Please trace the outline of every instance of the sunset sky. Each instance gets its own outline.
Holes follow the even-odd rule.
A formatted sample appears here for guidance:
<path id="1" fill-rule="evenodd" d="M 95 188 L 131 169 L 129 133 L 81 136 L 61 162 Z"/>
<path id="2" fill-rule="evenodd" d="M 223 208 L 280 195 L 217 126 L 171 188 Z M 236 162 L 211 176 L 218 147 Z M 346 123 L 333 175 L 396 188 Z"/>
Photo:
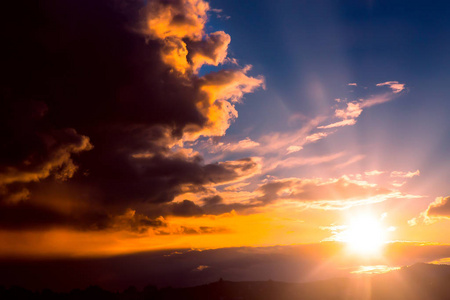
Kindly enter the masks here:
<path id="1" fill-rule="evenodd" d="M 149 258 L 169 280 L 179 264 L 175 260 L 162 264 L 173 254 L 181 255 L 196 284 L 210 279 L 202 273 L 226 274 L 232 279 L 263 280 L 258 264 L 279 264 L 286 267 L 271 276 L 288 281 L 315 279 L 342 273 L 385 270 L 417 262 L 450 262 L 450 83 L 450 5 L 446 1 L 330 0 L 305 1 L 155 0 L 46 0 L 6 4 L 2 19 L 2 50 L 0 120 L 0 259 L 4 265 L 14 260 L 90 259 L 94 261 L 120 255 L 148 252 Z M 233 256 L 234 268 L 254 254 L 271 256 L 235 273 L 216 264 Z M 299 263 L 299 270 L 286 272 L 289 262 Z"/>

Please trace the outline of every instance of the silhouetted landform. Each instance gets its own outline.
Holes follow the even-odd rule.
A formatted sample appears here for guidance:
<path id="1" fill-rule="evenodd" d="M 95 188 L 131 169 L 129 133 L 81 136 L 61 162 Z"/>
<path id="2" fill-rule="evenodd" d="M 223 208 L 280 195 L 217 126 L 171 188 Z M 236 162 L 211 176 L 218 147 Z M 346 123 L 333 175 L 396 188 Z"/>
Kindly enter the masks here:
<path id="1" fill-rule="evenodd" d="M 220 280 L 209 284 L 187 288 L 174 288 L 168 287 L 160 289 L 150 285 L 140 291 L 131 286 L 122 292 L 113 292 L 107 291 L 97 286 L 91 286 L 83 290 L 75 289 L 68 293 L 57 293 L 50 290 L 32 291 L 22 288 L 13 286 L 8 288 L 0 287 L 0 299 L 5 300 L 92 300 L 182 300 L 285 300 L 292 299 L 307 300 L 311 299 L 322 300 L 334 299 L 361 300 L 367 299 L 378 300 L 386 300 L 415 299 L 419 300 L 450 299 L 450 266 L 444 265 L 418 264 L 399 270 L 379 275 L 363 275 L 353 278 L 344 278 L 306 283 L 290 283 L 270 281 L 250 282 L 235 282 Z"/>

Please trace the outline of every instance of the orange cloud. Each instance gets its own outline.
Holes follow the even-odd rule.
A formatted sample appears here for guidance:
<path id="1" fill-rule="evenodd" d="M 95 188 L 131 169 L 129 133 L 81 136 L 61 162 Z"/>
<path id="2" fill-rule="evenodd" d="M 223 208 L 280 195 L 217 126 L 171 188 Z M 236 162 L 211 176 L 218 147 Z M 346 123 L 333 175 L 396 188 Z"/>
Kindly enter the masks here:
<path id="1" fill-rule="evenodd" d="M 265 193 L 260 199 L 264 202 L 270 202 L 277 199 L 293 200 L 311 202 L 318 202 L 317 208 L 321 207 L 320 202 L 324 202 L 335 201 L 340 202 L 344 201 L 348 206 L 349 200 L 359 204 L 359 200 L 366 202 L 371 202 L 372 198 L 378 196 L 383 195 L 383 200 L 394 196 L 390 190 L 379 187 L 376 185 L 361 181 L 357 181 L 351 180 L 345 177 L 335 179 L 327 180 L 323 180 L 319 178 L 313 179 L 308 179 L 290 178 L 272 181 L 263 185 L 259 189 Z M 378 198 L 376 202 L 381 201 Z"/>
<path id="2" fill-rule="evenodd" d="M 383 171 L 375 170 L 371 171 L 367 171 L 363 173 L 367 176 L 375 176 L 380 175 L 386 172 Z"/>
<path id="3" fill-rule="evenodd" d="M 172 37 L 181 39 L 186 38 L 194 40 L 200 40 L 203 35 L 204 26 L 207 20 L 207 12 L 209 9 L 209 4 L 202 0 L 178 0 L 176 1 L 149 1 L 149 2 L 145 9 L 146 24 L 145 33 L 149 34 L 152 38 L 157 38 L 163 40 L 168 37 Z"/>
<path id="4" fill-rule="evenodd" d="M 425 224 L 431 224 L 441 220 L 450 220 L 450 196 L 446 197 L 438 197 L 431 203 L 429 205 L 425 211 L 421 212 L 419 216 L 408 221 L 408 224 L 412 226 L 416 225 L 422 222 Z"/>
<path id="5" fill-rule="evenodd" d="M 164 44 L 161 51 L 161 59 L 165 64 L 170 66 L 177 71 L 182 74 L 186 74 L 186 71 L 190 69 L 190 65 L 187 60 L 188 51 L 185 43 L 180 39 L 171 37 L 164 40 Z"/>
<path id="6" fill-rule="evenodd" d="M 322 139 L 332 133 L 328 132 L 319 132 L 311 135 L 309 135 L 305 138 L 307 142 L 314 142 L 319 140 Z"/>
<path id="7" fill-rule="evenodd" d="M 146 18 L 144 33 L 152 39 L 160 41 L 163 45 L 161 52 L 161 58 L 164 63 L 182 75 L 189 73 L 195 73 L 205 64 L 217 66 L 225 61 L 227 54 L 228 46 L 231 40 L 229 35 L 222 31 L 215 32 L 208 35 L 204 35 L 204 27 L 207 20 L 207 13 L 210 8 L 208 3 L 202 0 L 179 0 L 170 2 L 162 1 L 151 1 L 146 7 L 144 11 Z"/>
<path id="8" fill-rule="evenodd" d="M 190 58 L 192 62 L 192 67 L 195 73 L 200 67 L 205 64 L 217 66 L 225 61 L 227 54 L 228 46 L 231 40 L 229 35 L 222 31 L 218 31 L 208 35 L 202 40 L 198 42 L 192 42 L 190 45 Z"/>
<path id="9" fill-rule="evenodd" d="M 415 176 L 419 176 L 421 171 L 417 170 L 414 172 L 409 172 L 395 171 L 391 172 L 390 176 L 392 177 L 407 178 L 411 178 Z"/>
<path id="10" fill-rule="evenodd" d="M 245 93 L 249 93 L 253 91 L 264 84 L 264 78 L 260 76 L 256 77 L 251 77 L 246 74 L 250 69 L 250 66 L 243 69 L 223 70 L 207 74 L 199 79 L 200 93 L 196 105 L 200 113 L 205 117 L 206 122 L 202 128 L 196 125 L 188 126 L 185 131 L 185 139 L 190 141 L 195 140 L 201 136 L 219 136 L 224 135 L 229 126 L 231 121 L 238 116 L 237 110 L 235 108 L 234 103 L 239 102 Z"/>
<path id="11" fill-rule="evenodd" d="M 237 142 L 231 143 L 224 143 L 220 142 L 216 144 L 212 143 L 214 142 L 210 140 L 208 141 L 212 144 L 207 143 L 207 149 L 210 153 L 225 152 L 237 152 L 255 148 L 261 145 L 259 143 L 252 140 L 248 137 L 246 137 L 246 138 Z"/>
<path id="12" fill-rule="evenodd" d="M 209 4 L 202 0 L 179 0 L 170 2 L 162 1 L 151 1 L 145 9 L 146 19 L 146 27 L 144 31 L 151 39 L 158 40 L 162 43 L 161 56 L 162 62 L 181 75 L 196 74 L 201 67 L 206 64 L 217 66 L 227 60 L 227 50 L 231 39 L 229 35 L 222 31 L 218 31 L 207 35 L 204 34 L 204 27 L 207 20 L 207 13 L 209 9 Z M 257 88 L 263 85 L 264 81 L 262 77 L 252 77 L 245 75 L 251 68 L 248 66 L 242 69 L 223 70 L 198 78 L 197 84 L 199 91 L 196 102 L 197 108 L 206 121 L 205 126 L 191 125 L 185 131 L 185 140 L 192 141 L 201 136 L 219 136 L 223 135 L 233 119 L 238 116 L 236 109 L 232 103 L 240 101 L 245 93 L 253 92 Z"/>

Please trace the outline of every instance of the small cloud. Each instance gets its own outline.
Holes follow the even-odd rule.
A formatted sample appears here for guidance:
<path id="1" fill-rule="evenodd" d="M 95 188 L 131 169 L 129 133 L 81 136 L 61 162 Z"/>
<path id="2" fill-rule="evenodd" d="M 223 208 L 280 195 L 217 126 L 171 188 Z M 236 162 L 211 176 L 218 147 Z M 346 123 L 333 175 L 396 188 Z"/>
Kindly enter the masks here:
<path id="1" fill-rule="evenodd" d="M 418 219 L 415 217 L 407 221 L 408 225 L 411 226 L 416 226 L 418 223 Z"/>
<path id="2" fill-rule="evenodd" d="M 431 203 L 429 205 L 427 209 L 419 214 L 419 216 L 412 219 L 407 222 L 411 226 L 415 226 L 421 222 L 428 225 L 444 219 L 445 220 L 450 220 L 450 196 L 445 197 L 438 197 Z"/>
<path id="3" fill-rule="evenodd" d="M 371 171 L 367 171 L 363 173 L 367 176 L 375 176 L 380 175 L 386 172 L 383 171 L 373 170 Z"/>
<path id="4" fill-rule="evenodd" d="M 292 145 L 293 146 L 289 146 L 286 150 L 287 150 L 287 154 L 291 154 L 292 153 L 297 152 L 303 149 L 303 147 L 302 146 L 298 146 Z"/>
<path id="5" fill-rule="evenodd" d="M 360 103 L 356 102 L 349 102 L 351 103 L 347 103 L 347 108 L 343 109 L 336 109 L 335 112 L 335 116 L 339 118 L 346 119 L 355 119 L 360 116 L 361 112 L 362 114 L 362 109 Z"/>
<path id="6" fill-rule="evenodd" d="M 346 126 L 350 126 L 356 124 L 356 120 L 354 119 L 346 119 L 348 120 L 344 120 L 327 125 L 323 126 L 316 127 L 319 129 L 328 129 L 333 128 Z"/>
<path id="7" fill-rule="evenodd" d="M 305 140 L 308 142 L 314 142 L 319 140 L 329 135 L 329 133 L 325 132 L 318 132 L 320 133 L 315 133 L 306 137 Z M 320 128 L 319 126 L 318 128 Z"/>
<path id="8" fill-rule="evenodd" d="M 427 225 L 432 224 L 438 221 L 445 220 L 450 220 L 450 196 L 445 197 L 438 197 L 432 202 L 428 206 L 426 210 L 422 212 L 416 217 L 408 221 L 409 226 L 413 226 L 417 225 L 421 223 Z"/>
<path id="9" fill-rule="evenodd" d="M 381 274 L 386 273 L 391 271 L 400 269 L 400 267 L 392 267 L 385 265 L 377 265 L 373 266 L 359 266 L 357 270 L 350 272 L 353 274 Z"/>
<path id="10" fill-rule="evenodd" d="M 380 83 L 379 83 L 375 85 L 379 87 L 382 86 L 387 86 L 392 89 L 392 90 L 394 93 L 398 93 L 402 92 L 405 88 L 405 84 L 400 83 L 397 81 L 386 81 L 388 82 Z"/>
<path id="11" fill-rule="evenodd" d="M 211 267 L 207 266 L 208 265 L 199 265 L 198 267 L 193 270 L 194 271 L 198 271 L 196 272 L 202 271 Z"/>
<path id="12" fill-rule="evenodd" d="M 230 16 L 222 14 L 223 12 L 223 10 L 221 9 L 212 8 L 211 10 L 210 8 L 210 11 L 215 13 L 217 18 L 219 19 L 223 19 L 227 20 L 231 18 Z"/>
<path id="13" fill-rule="evenodd" d="M 414 172 L 409 172 L 395 171 L 391 172 L 390 176 L 392 177 L 405 178 L 411 178 L 415 176 L 419 176 L 421 171 L 417 170 Z"/>
<path id="14" fill-rule="evenodd" d="M 226 59 L 225 57 L 224 63 L 226 63 L 234 65 L 239 66 L 238 60 L 236 58 L 232 58 L 228 57 Z"/>
<path id="15" fill-rule="evenodd" d="M 374 95 L 366 99 L 360 99 L 357 101 L 347 103 L 347 107 L 341 108 L 335 110 L 335 117 L 342 120 L 327 125 L 316 127 L 319 129 L 326 129 L 347 126 L 355 125 L 364 108 L 369 107 L 380 104 L 390 101 L 394 99 L 394 94 L 399 93 L 405 89 L 405 84 L 402 84 L 397 81 L 387 81 L 389 82 L 380 83 L 375 86 L 388 86 L 394 93 L 386 93 L 382 94 Z M 348 86 L 357 86 L 357 83 L 348 83 Z M 335 99 L 335 101 L 339 103 L 344 102 L 340 99 Z"/>
<path id="16" fill-rule="evenodd" d="M 239 141 L 240 142 L 224 143 L 219 143 L 215 145 L 210 146 L 209 152 L 213 153 L 222 152 L 238 152 L 243 151 L 254 148 L 260 146 L 260 144 L 259 143 L 252 140 L 248 137 L 244 139 Z"/>

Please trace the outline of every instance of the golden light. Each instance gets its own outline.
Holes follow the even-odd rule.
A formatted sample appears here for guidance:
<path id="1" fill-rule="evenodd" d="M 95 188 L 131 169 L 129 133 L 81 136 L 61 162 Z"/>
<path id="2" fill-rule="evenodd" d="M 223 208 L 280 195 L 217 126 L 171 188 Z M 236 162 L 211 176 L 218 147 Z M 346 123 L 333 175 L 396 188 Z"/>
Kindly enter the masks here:
<path id="1" fill-rule="evenodd" d="M 361 215 L 351 219 L 349 223 L 340 234 L 340 240 L 346 243 L 350 252 L 362 255 L 373 255 L 380 254 L 383 247 L 386 242 L 388 229 L 384 227 L 380 220 L 370 215 Z"/>

